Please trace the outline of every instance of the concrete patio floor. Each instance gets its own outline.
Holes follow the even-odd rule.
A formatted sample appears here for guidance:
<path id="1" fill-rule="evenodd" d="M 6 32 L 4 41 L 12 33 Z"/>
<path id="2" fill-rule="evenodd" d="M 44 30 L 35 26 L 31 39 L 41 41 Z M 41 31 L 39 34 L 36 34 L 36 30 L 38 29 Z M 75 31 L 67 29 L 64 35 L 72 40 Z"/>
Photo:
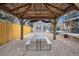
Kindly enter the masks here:
<path id="1" fill-rule="evenodd" d="M 49 38 L 51 40 L 52 44 L 52 49 L 49 51 L 43 51 L 45 50 L 41 51 L 37 51 L 31 50 L 27 51 L 26 48 L 25 42 L 27 41 L 27 37 L 23 40 L 15 40 L 1 46 L 0 47 L 0 56 L 79 56 L 79 41 L 73 40 L 68 39 L 70 38 L 64 39 L 63 36 L 59 35 L 57 35 L 57 39 L 55 40 L 52 39 L 53 37 L 52 38 L 53 34 L 51 33 L 45 33 Z M 31 44 L 31 47 L 30 48 L 36 47 L 33 45 L 36 43 Z M 30 33 L 28 37 L 29 37 L 35 33 Z M 43 44 L 43 46 L 44 46 L 44 45 Z"/>

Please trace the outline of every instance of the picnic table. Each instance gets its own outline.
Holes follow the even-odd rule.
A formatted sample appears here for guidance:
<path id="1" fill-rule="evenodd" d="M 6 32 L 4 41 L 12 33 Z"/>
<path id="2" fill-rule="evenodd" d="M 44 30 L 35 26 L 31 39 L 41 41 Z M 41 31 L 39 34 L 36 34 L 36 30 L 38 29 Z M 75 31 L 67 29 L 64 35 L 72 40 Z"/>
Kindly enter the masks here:
<path id="1" fill-rule="evenodd" d="M 52 49 L 51 48 L 51 42 L 48 38 L 47 36 L 42 33 L 37 33 L 35 34 L 29 39 L 28 40 L 26 43 L 26 47 L 28 51 L 28 47 L 32 41 L 32 40 L 36 40 L 36 49 L 38 47 L 38 43 L 40 43 L 40 52 L 42 50 L 41 46 L 41 42 L 45 40 L 47 43 L 49 47 L 48 50 Z"/>

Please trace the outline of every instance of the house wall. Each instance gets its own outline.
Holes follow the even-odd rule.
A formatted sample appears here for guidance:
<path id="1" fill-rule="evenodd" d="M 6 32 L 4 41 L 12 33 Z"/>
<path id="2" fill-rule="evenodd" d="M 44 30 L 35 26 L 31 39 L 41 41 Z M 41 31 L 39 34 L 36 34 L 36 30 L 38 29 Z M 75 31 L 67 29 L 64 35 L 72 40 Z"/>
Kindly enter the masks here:
<path id="1" fill-rule="evenodd" d="M 39 21 L 34 23 L 33 24 L 33 31 L 40 31 L 50 30 L 51 24 L 49 23 L 45 23 L 41 21 Z M 36 28 L 39 27 L 39 29 Z M 45 30 L 44 29 L 45 26 Z"/>

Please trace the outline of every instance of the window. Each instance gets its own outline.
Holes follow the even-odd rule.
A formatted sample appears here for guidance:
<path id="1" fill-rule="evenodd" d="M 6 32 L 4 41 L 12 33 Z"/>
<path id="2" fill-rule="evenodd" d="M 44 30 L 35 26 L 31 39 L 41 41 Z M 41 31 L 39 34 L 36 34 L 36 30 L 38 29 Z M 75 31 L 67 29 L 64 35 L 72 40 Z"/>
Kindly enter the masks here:
<path id="1" fill-rule="evenodd" d="M 41 30 L 41 27 L 36 27 L 36 30 Z"/>

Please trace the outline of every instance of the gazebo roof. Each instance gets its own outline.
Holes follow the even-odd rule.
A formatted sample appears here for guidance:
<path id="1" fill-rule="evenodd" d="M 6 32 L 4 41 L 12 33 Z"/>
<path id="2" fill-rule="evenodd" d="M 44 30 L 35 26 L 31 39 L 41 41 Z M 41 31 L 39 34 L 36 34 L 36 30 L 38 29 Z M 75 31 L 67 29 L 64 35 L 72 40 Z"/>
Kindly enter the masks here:
<path id="1" fill-rule="evenodd" d="M 0 4 L 0 9 L 4 10 L 10 13 L 11 13 L 11 14 L 23 19 L 24 18 L 38 19 L 36 18 L 40 19 L 38 18 L 49 19 L 54 19 L 62 15 L 64 15 L 64 14 L 69 12 L 73 10 L 78 10 L 78 9 L 75 4 L 61 3 L 3 3 L 5 4 Z"/>

